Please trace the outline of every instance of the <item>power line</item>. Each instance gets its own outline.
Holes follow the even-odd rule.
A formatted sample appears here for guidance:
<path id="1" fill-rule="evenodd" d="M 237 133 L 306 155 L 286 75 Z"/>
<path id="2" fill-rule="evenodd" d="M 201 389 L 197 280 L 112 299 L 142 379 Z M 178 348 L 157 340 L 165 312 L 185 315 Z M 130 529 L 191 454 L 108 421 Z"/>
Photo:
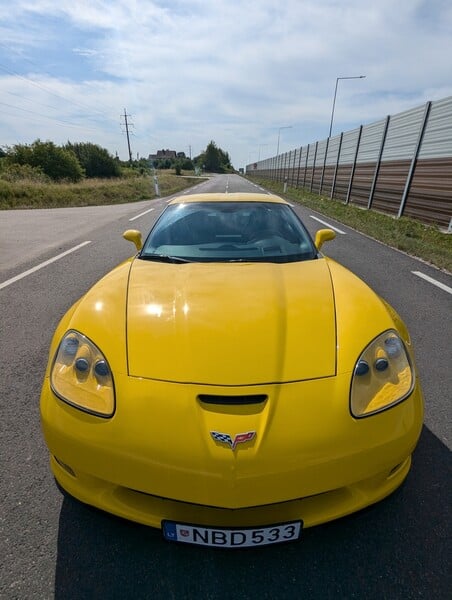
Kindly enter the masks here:
<path id="1" fill-rule="evenodd" d="M 47 93 L 72 104 L 81 108 L 86 109 L 99 115 L 103 118 L 111 121 L 112 119 L 101 112 L 86 105 L 79 103 L 53 91 L 49 88 L 17 73 L 0 64 L 0 69 L 11 75 L 20 79 L 35 87 L 39 88 Z M 94 119 L 95 117 L 86 116 L 90 118 Z"/>
<path id="2" fill-rule="evenodd" d="M 22 59 L 20 60 L 27 62 L 33 66 L 38 68 L 40 73 L 43 73 L 47 75 L 51 78 L 56 78 L 46 71 L 42 69 L 41 65 L 35 62 L 24 56 L 14 48 L 7 45 L 0 41 L 0 45 L 9 51 L 14 53 Z M 100 115 L 105 116 L 101 112 L 96 109 L 83 104 L 79 104 L 71 99 L 68 99 L 63 96 L 59 96 L 62 98 L 72 103 L 81 107 L 86 108 Z M 35 82 L 24 77 L 13 71 L 8 71 L 6 67 L 2 67 L 9 73 L 22 78 L 28 81 L 33 84 Z M 41 88 L 55 95 L 53 91 L 50 90 L 44 86 Z M 107 119 L 112 120 L 110 117 L 106 117 Z"/>
<path id="3" fill-rule="evenodd" d="M 77 125 L 64 121 L 43 115 L 34 111 L 33 111 L 15 106 L 0 101 L 0 105 L 6 106 L 10 108 L 35 115 L 65 126 L 65 127 L 69 127 L 83 129 L 89 131 L 96 131 L 96 129 L 83 126 Z"/>

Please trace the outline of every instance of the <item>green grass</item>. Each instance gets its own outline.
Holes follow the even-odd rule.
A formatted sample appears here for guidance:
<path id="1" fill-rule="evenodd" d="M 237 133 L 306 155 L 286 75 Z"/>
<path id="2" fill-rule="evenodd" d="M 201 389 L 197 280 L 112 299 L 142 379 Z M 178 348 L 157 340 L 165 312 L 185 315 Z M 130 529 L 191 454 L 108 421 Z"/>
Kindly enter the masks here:
<path id="1" fill-rule="evenodd" d="M 283 183 L 267 180 L 252 179 L 253 181 L 289 200 L 294 201 L 330 217 L 390 246 L 406 252 L 450 273 L 452 272 L 452 235 L 442 232 L 438 228 L 426 225 L 414 219 L 403 217 L 399 219 L 371 210 L 364 210 L 353 205 L 346 205 L 340 201 L 327 198 L 299 189 L 288 187 L 287 192 L 283 194 Z"/>
<path id="2" fill-rule="evenodd" d="M 0 209 L 48 208 L 78 206 L 105 205 L 134 202 L 155 198 L 153 177 L 147 176 L 141 177 L 129 177 L 109 180 L 105 179 L 87 179 L 77 184 L 69 183 L 41 183 L 28 181 L 10 182 L 0 180 Z M 168 196 L 193 185 L 195 180 L 181 176 L 177 176 L 170 172 L 158 172 L 158 179 L 161 196 Z"/>

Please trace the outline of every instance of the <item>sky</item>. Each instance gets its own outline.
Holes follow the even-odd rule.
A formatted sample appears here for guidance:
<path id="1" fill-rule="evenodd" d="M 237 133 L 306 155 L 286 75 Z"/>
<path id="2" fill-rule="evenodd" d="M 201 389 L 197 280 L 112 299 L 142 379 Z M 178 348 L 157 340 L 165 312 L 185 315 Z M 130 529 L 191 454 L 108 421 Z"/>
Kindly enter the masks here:
<path id="1" fill-rule="evenodd" d="M 452 95 L 452 2 L 445 0 L 172 0 L 0 0 L 0 146 L 31 143 L 37 138 L 61 144 L 68 142 L 95 142 L 123 160 L 129 159 L 123 112 L 130 124 L 132 158 L 147 157 L 162 148 L 197 156 L 211 140 L 228 153 L 235 168 L 276 155 L 278 143 L 281 153 L 328 137 L 337 78 L 365 76 L 359 79 L 340 79 L 338 83 L 332 135 L 371 123 L 393 114 Z"/>

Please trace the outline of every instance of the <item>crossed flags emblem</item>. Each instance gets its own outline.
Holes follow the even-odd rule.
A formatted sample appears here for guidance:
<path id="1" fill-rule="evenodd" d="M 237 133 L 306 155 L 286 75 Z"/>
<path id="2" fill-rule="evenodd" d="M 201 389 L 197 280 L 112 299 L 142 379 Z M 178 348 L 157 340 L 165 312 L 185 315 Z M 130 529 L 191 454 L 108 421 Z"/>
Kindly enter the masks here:
<path id="1" fill-rule="evenodd" d="M 228 434 L 212 431 L 210 433 L 213 439 L 218 442 L 228 444 L 233 451 L 239 443 L 244 443 L 250 441 L 255 438 L 256 432 L 252 431 L 238 434 L 233 438 Z"/>

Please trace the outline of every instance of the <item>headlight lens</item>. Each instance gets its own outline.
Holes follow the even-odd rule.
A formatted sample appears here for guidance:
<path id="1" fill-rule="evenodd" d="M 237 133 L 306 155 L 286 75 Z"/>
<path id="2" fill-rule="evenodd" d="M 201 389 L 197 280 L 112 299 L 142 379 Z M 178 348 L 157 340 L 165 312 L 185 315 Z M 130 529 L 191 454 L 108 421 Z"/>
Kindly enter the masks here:
<path id="1" fill-rule="evenodd" d="M 84 411 L 103 417 L 109 417 L 113 415 L 115 407 L 115 397 L 113 377 L 107 361 L 99 349 L 85 336 L 74 330 L 69 330 L 64 336 L 57 351 L 51 371 L 50 382 L 54 393 L 62 400 Z"/>
<path id="2" fill-rule="evenodd" d="M 352 415 L 359 418 L 369 416 L 391 407 L 405 399 L 412 391 L 414 384 L 414 376 L 404 344 L 395 331 L 387 331 L 376 338 L 364 351 L 359 358 L 355 366 L 351 387 L 351 400 L 350 405 Z"/>

